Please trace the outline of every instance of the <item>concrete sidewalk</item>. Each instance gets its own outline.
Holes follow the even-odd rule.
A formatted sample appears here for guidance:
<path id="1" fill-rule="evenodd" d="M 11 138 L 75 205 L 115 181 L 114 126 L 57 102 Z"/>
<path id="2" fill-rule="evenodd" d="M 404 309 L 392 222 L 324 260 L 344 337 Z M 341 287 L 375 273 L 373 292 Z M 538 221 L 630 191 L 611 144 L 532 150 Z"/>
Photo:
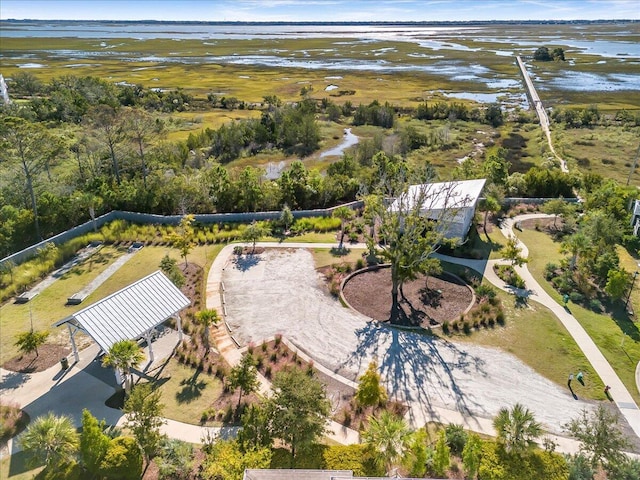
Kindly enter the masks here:
<path id="1" fill-rule="evenodd" d="M 515 268 L 526 284 L 529 298 L 549 308 L 561 322 L 573 338 L 605 385 L 611 386 L 610 393 L 621 413 L 626 419 L 636 435 L 640 438 L 640 410 L 629 392 L 599 349 L 578 321 L 571 313 L 570 309 L 560 305 L 540 286 L 525 266 Z M 505 237 L 515 236 L 513 230 L 513 225 L 517 222 L 538 218 L 552 218 L 554 215 L 538 214 L 526 214 L 502 221 L 501 231 Z M 528 256 L 528 250 L 522 241 L 518 240 L 523 256 Z M 636 367 L 636 385 L 640 387 L 640 367 Z M 496 285 L 506 290 L 502 285 Z M 488 275 L 489 280 L 493 282 Z"/>
<path id="2" fill-rule="evenodd" d="M 71 365 L 66 371 L 62 371 L 58 364 L 44 371 L 30 374 L 22 374 L 0 369 L 0 395 L 4 403 L 16 404 L 26 411 L 32 419 L 52 411 L 56 414 L 69 416 L 77 427 L 81 426 L 83 408 L 88 409 L 99 420 L 104 419 L 108 425 L 123 426 L 127 421 L 121 410 L 106 407 L 105 401 L 115 393 L 117 386 L 113 369 L 103 368 L 99 357 L 100 349 L 95 343 L 80 352 L 80 361 Z M 161 431 L 171 437 L 194 443 L 200 443 L 202 439 L 211 434 L 227 437 L 235 435 L 238 429 L 223 427 L 203 427 L 166 419 Z M 165 363 L 172 353 L 178 342 L 178 335 L 175 331 L 170 334 L 162 336 L 152 344 L 156 359 L 153 363 L 141 363 L 140 370 L 145 374 L 152 374 Z M 0 459 L 20 450 L 18 437 L 12 439 L 0 449 Z M 146 349 L 145 358 L 149 358 L 148 349 Z"/>

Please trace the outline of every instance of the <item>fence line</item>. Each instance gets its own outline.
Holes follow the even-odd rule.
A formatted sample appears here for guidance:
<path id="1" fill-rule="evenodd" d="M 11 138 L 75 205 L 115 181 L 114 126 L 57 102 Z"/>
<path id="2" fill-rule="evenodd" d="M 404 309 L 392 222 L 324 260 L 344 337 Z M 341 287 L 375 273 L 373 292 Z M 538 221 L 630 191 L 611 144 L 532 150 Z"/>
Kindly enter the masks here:
<path id="1" fill-rule="evenodd" d="M 177 225 L 184 215 L 169 215 L 165 216 L 153 214 L 123 211 L 112 211 L 108 213 L 49 238 L 6 257 L 0 260 L 0 267 L 9 261 L 17 265 L 36 255 L 37 251 L 48 243 L 60 245 L 77 237 L 97 230 L 107 223 L 117 220 L 124 220 L 132 223 L 145 224 L 154 224 Z M 281 211 L 270 211 L 268 212 L 230 213 L 206 214 L 194 214 L 195 221 L 202 224 L 223 223 L 245 223 L 255 221 L 279 219 Z M 344 206 L 354 209 L 362 208 L 364 201 L 355 201 L 338 206 L 322 209 L 292 211 L 293 218 L 331 216 L 335 209 Z M 510 205 L 520 203 L 541 204 L 552 199 L 548 198 L 505 198 L 503 204 Z M 568 198 L 564 200 L 573 203 L 579 199 Z"/>
<path id="2" fill-rule="evenodd" d="M 58 234 L 6 257 L 0 260 L 0 266 L 8 262 L 17 265 L 36 255 L 38 250 L 48 243 L 59 245 L 92 231 L 96 231 L 104 225 L 115 220 L 124 220 L 132 223 L 147 224 L 178 225 L 184 215 L 160 215 L 144 213 L 121 211 L 112 211 L 108 213 Z M 195 221 L 202 224 L 223 223 L 247 223 L 253 221 L 270 220 L 279 219 L 281 211 L 271 211 L 268 212 L 230 213 L 208 214 L 194 214 Z M 292 211 L 293 218 L 331 216 L 334 210 L 340 206 L 323 209 L 305 210 Z M 355 201 L 340 205 L 354 209 L 361 208 L 364 201 Z"/>

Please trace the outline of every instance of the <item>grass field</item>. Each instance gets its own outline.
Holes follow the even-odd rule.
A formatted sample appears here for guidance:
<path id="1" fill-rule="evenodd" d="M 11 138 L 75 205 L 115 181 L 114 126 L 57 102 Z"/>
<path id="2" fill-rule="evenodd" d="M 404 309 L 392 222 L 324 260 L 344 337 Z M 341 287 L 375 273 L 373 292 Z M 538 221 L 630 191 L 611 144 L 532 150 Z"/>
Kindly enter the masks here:
<path id="1" fill-rule="evenodd" d="M 178 421 L 191 424 L 199 424 L 202 412 L 209 408 L 213 401 L 222 393 L 223 387 L 222 383 L 219 379 L 200 370 L 185 366 L 179 363 L 173 357 L 158 379 L 162 396 L 162 402 L 165 406 L 164 415 L 168 418 Z"/>
<path id="2" fill-rule="evenodd" d="M 610 314 L 600 314 L 570 302 L 569 307 L 572 313 L 593 340 L 607 360 L 611 365 L 636 401 L 640 403 L 640 393 L 635 381 L 635 369 L 640 359 L 640 343 L 639 324 L 629 320 L 620 308 Z M 533 230 L 525 229 L 517 235 L 528 246 L 530 261 L 528 265 L 529 270 L 546 292 L 559 303 L 563 302 L 561 296 L 544 278 L 544 268 L 547 263 L 552 262 L 557 263 L 562 256 L 558 251 L 559 245 L 553 242 L 547 234 Z M 632 298 L 632 303 L 636 312 L 640 306 L 640 294 L 636 291 Z M 627 253 L 622 259 L 623 265 L 634 262 Z"/>
<path id="3" fill-rule="evenodd" d="M 346 255 L 338 255 L 329 249 L 325 249 L 315 248 L 311 250 L 314 258 L 314 263 L 316 268 L 320 268 L 336 264 L 345 263 L 353 263 L 362 258 L 362 254 L 366 251 L 362 249 L 349 249 L 347 245 Z"/>
<path id="4" fill-rule="evenodd" d="M 51 331 L 52 337 L 49 341 L 68 343 L 68 330 L 61 328 L 52 330 L 52 324 L 95 302 L 159 269 L 159 262 L 165 254 L 180 261 L 177 251 L 173 248 L 149 246 L 144 248 L 137 253 L 94 292 L 80 305 L 65 306 L 67 298 L 81 289 L 121 255 L 126 251 L 106 246 L 96 256 L 80 264 L 28 303 L 20 305 L 10 302 L 5 303 L 0 309 L 0 324 L 3 332 L 0 338 L 0 364 L 18 354 L 18 350 L 14 343 L 16 334 L 30 328 L 30 315 L 33 319 L 33 325 L 36 330 L 46 329 Z M 207 270 L 214 258 L 224 245 L 196 246 L 188 256 L 189 262 L 194 262 Z"/>

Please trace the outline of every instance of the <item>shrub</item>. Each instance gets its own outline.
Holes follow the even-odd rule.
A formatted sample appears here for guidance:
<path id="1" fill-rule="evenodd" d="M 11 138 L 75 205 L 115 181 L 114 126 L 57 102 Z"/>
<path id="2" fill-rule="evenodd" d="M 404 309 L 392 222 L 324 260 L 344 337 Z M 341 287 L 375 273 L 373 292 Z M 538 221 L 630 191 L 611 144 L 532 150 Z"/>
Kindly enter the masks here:
<path id="1" fill-rule="evenodd" d="M 378 472 L 373 471 L 369 461 L 369 456 L 365 446 L 360 444 L 346 446 L 338 445 L 328 447 L 323 454 L 326 469 L 333 470 L 352 470 L 354 476 L 360 476 L 374 475 Z"/>
<path id="2" fill-rule="evenodd" d="M 603 307 L 602 303 L 599 299 L 595 298 L 594 298 L 589 301 L 589 307 L 590 309 L 599 313 L 603 311 Z"/>
<path id="3" fill-rule="evenodd" d="M 498 312 L 497 312 L 495 320 L 500 325 L 504 325 L 505 323 L 505 316 L 503 311 L 501 310 Z"/>
<path id="4" fill-rule="evenodd" d="M 469 321 L 466 321 L 466 319 L 463 323 L 463 332 L 467 335 L 469 335 L 471 332 L 471 327 Z"/>
<path id="5" fill-rule="evenodd" d="M 584 295 L 579 292 L 573 291 L 569 293 L 569 297 L 572 302 L 575 303 L 582 303 L 584 299 Z"/>
<path id="6" fill-rule="evenodd" d="M 359 258 L 356 262 L 355 266 L 356 270 L 363 269 L 366 265 L 366 263 L 364 259 L 363 258 Z"/>
<path id="7" fill-rule="evenodd" d="M 276 346 L 279 346 L 282 340 L 282 334 L 279 334 L 279 333 L 275 335 L 275 339 L 274 342 Z"/>
<path id="8" fill-rule="evenodd" d="M 450 328 L 449 323 L 448 321 L 444 321 L 442 325 L 442 329 L 443 333 L 448 335 L 450 332 Z"/>
<path id="9" fill-rule="evenodd" d="M 265 370 L 264 374 L 267 379 L 271 378 L 272 372 L 272 367 L 269 365 L 268 364 L 265 368 Z"/>
<path id="10" fill-rule="evenodd" d="M 495 298 L 497 294 L 495 288 L 490 285 L 480 284 L 476 287 L 475 288 L 475 292 L 478 297 L 482 298 L 491 299 Z"/>
<path id="11" fill-rule="evenodd" d="M 106 454 L 100 466 L 101 474 L 108 478 L 116 478 L 124 480 L 131 479 L 139 479 L 142 475 L 143 459 L 142 452 L 136 441 L 133 437 L 117 437 L 111 441 Z"/>
<path id="12" fill-rule="evenodd" d="M 551 281 L 555 276 L 558 269 L 557 265 L 553 263 L 547 263 L 545 267 L 545 278 L 547 281 Z"/>
<path id="13" fill-rule="evenodd" d="M 446 441 L 451 450 L 452 453 L 459 456 L 462 452 L 466 443 L 468 436 L 464 429 L 462 425 L 449 424 L 445 427 L 445 431 Z"/>

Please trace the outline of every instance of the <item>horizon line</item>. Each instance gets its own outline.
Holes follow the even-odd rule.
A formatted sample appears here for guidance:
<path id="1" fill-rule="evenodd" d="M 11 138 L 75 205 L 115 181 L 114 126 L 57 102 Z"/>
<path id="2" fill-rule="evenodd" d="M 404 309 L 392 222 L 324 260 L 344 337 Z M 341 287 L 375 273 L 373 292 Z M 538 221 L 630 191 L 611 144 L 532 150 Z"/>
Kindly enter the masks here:
<path id="1" fill-rule="evenodd" d="M 567 19 L 517 19 L 469 20 L 419 20 L 415 21 L 407 20 L 383 20 L 361 21 L 312 21 L 308 20 L 292 21 L 265 21 L 257 20 L 253 21 L 237 20 L 177 20 L 133 19 L 53 19 L 31 18 L 10 18 L 4 19 L 0 18 L 0 22 L 71 22 L 75 23 L 84 22 L 98 22 L 141 23 L 193 24 L 246 24 L 277 25 L 347 25 L 370 24 L 404 25 L 409 24 L 458 24 L 481 23 L 573 23 L 577 22 L 588 23 L 613 22 L 640 22 L 640 19 L 622 18 L 580 19 L 581 18 Z"/>

